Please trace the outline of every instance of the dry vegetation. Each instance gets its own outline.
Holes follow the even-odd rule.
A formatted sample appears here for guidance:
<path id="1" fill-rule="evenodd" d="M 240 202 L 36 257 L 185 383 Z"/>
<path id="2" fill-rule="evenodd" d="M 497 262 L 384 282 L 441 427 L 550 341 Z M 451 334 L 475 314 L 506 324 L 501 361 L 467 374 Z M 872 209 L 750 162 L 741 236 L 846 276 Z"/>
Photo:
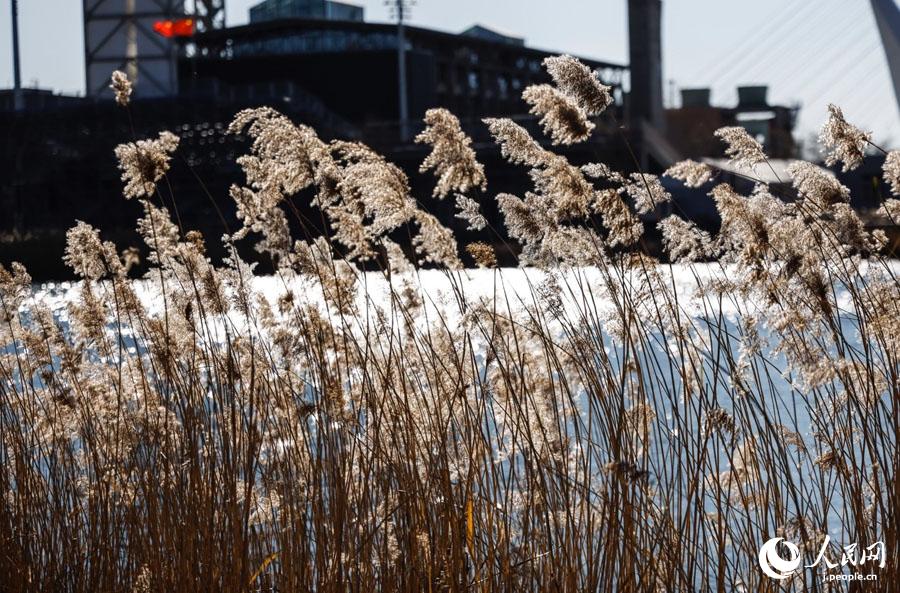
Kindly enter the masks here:
<path id="1" fill-rule="evenodd" d="M 230 129 L 253 139 L 250 153 L 240 159 L 247 185 L 231 190 L 243 227 L 223 238 L 233 257 L 217 268 L 205 256 L 203 238 L 173 223 L 174 201 L 158 189 L 179 139 L 171 134 L 117 148 L 128 198 L 140 200 L 145 213 L 138 223 L 152 267 L 141 282 L 128 278 L 135 252 L 120 252 L 84 223 L 70 230 L 66 261 L 81 278 L 77 298 L 56 313 L 34 296 L 29 276 L 19 265 L 0 269 L 0 592 L 253 591 L 617 591 L 844 591 L 847 584 L 822 582 L 822 569 L 801 571 L 781 584 L 762 576 L 755 560 L 761 543 L 778 534 L 795 541 L 811 563 L 830 534 L 829 558 L 840 559 L 839 544 L 884 542 L 888 558 L 877 582 L 858 583 L 859 591 L 891 590 L 896 580 L 900 285 L 882 251 L 885 236 L 868 232 L 848 204 L 848 191 L 818 167 L 799 162 L 790 170 L 799 198 L 788 203 L 761 182 L 749 197 L 722 183 L 712 191 L 724 225 L 713 237 L 675 214 L 659 223 L 674 267 L 638 253 L 643 229 L 638 217 L 670 199 L 658 179 L 648 174 L 623 175 L 601 164 L 575 167 L 509 120 L 486 121 L 507 159 L 528 169 L 534 190 L 524 196 L 496 195 L 509 233 L 522 246 L 521 262 L 541 279 L 514 291 L 488 244 L 457 245 L 453 234 L 411 196 L 404 172 L 362 144 L 326 141 L 268 108 L 239 113 Z M 547 60 L 555 83 L 525 91 L 550 138 L 561 144 L 584 140 L 609 101 L 608 90 L 575 59 Z M 488 224 L 479 211 L 485 174 L 454 116 L 435 109 L 419 139 L 434 148 L 422 167 L 437 174 L 434 200 L 454 196 L 460 216 L 476 229 Z M 823 135 L 830 159 L 854 166 L 870 139 L 833 112 Z M 292 196 L 309 189 L 333 234 L 313 241 L 291 237 Z M 250 235 L 277 264 L 278 291 L 260 291 L 232 245 Z M 733 158 L 752 167 L 767 167 L 762 148 L 740 128 L 719 131 Z M 417 281 L 422 263 L 440 269 L 452 291 L 441 303 Z M 471 257 L 483 268 L 477 278 L 492 284 L 492 298 L 470 298 L 461 259 Z M 716 176 L 706 165 L 684 162 L 668 173 L 696 186 Z M 410 228 L 417 261 L 409 261 L 388 233 Z M 687 297 L 674 289 L 672 270 L 695 277 L 696 291 Z M 890 155 L 885 178 L 900 190 L 900 156 Z M 129 83 L 119 74 L 113 80 L 119 103 L 128 106 Z M 384 278 L 387 295 L 368 289 L 374 276 Z M 900 216 L 900 201 L 889 200 L 884 214 Z M 383 270 L 364 275 L 360 262 Z"/>

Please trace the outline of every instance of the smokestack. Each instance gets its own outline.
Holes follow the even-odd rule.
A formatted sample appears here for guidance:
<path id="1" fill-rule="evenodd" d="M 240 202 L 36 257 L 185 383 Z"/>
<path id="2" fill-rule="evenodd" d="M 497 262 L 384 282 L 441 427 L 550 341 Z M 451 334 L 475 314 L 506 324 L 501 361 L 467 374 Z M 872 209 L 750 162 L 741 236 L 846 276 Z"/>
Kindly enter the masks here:
<path id="1" fill-rule="evenodd" d="M 19 42 L 18 25 L 18 0 L 11 0 L 12 36 L 13 52 L 12 50 L 14 83 L 13 94 L 14 108 L 16 111 L 23 109 L 20 66 Z"/>
<path id="2" fill-rule="evenodd" d="M 665 126 L 663 99 L 661 36 L 661 20 L 662 4 L 661 0 L 628 0 L 630 75 L 629 117 L 631 125 L 636 128 L 643 119 L 661 132 Z"/>

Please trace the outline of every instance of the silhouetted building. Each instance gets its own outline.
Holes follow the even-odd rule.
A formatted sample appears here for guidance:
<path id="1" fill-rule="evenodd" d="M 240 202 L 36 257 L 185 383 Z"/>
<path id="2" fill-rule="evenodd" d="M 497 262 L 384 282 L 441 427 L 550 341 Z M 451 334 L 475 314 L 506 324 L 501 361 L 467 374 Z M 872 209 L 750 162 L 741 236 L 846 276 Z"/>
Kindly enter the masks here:
<path id="1" fill-rule="evenodd" d="M 760 141 L 769 156 L 776 159 L 796 158 L 797 146 L 793 136 L 799 107 L 775 105 L 768 103 L 766 86 L 746 86 L 738 88 L 738 104 L 733 107 L 713 106 L 710 101 L 710 88 L 682 89 L 682 107 L 666 110 L 667 139 L 683 156 L 693 158 L 723 156 L 725 146 L 713 133 L 723 126 L 742 126 L 755 138 Z"/>
<path id="2" fill-rule="evenodd" d="M 377 127 L 399 120 L 397 52 L 397 26 L 354 21 L 295 18 L 259 22 L 200 34 L 194 40 L 198 49 L 196 57 L 182 59 L 182 90 L 200 95 L 215 96 L 227 101 L 279 96 L 289 99 L 297 88 L 320 99 L 334 115 L 357 127 L 362 138 L 378 133 Z M 526 47 L 521 39 L 503 35 L 476 25 L 460 35 L 409 26 L 405 28 L 409 111 L 411 119 L 420 119 L 428 107 L 446 107 L 463 119 L 477 119 L 491 115 L 527 115 L 528 108 L 519 95 L 530 84 L 550 82 L 541 62 L 552 53 Z M 602 81 L 613 86 L 618 100 L 612 111 L 622 108 L 621 84 L 626 68 L 618 64 L 586 59 L 582 60 L 597 71 Z"/>
<path id="3" fill-rule="evenodd" d="M 482 25 L 476 24 L 467 29 L 460 34 L 489 41 L 500 42 L 521 47 L 525 45 L 524 38 L 501 32 L 491 28 L 486 27 Z"/>
<path id="4" fill-rule="evenodd" d="M 249 8 L 249 19 L 251 23 L 256 23 L 274 20 L 299 18 L 337 20 L 364 21 L 364 7 L 352 3 L 327 0 L 265 0 Z"/>
<path id="5" fill-rule="evenodd" d="M 21 88 L 21 95 L 22 109 L 30 111 L 36 111 L 61 108 L 82 103 L 84 99 L 80 97 L 69 95 L 57 94 L 48 89 L 28 88 Z M 0 111 L 13 111 L 15 107 L 15 91 L 11 89 L 0 89 Z"/>
<path id="6" fill-rule="evenodd" d="M 202 32 L 183 42 L 193 46 L 177 60 L 178 94 L 161 97 L 137 93 L 128 111 L 101 97 L 63 99 L 49 93 L 34 91 L 25 110 L 0 112 L 0 180 L 0 209 L 11 214 L 0 218 L 0 261 L 23 260 L 36 278 L 59 278 L 69 274 L 60 261 L 67 229 L 80 219 L 103 230 L 103 236 L 122 247 L 141 244 L 133 229 L 141 210 L 136 202 L 121 198 L 122 183 L 113 152 L 115 145 L 170 129 L 182 139 L 161 192 L 166 205 L 176 211 L 185 230 L 198 229 L 209 239 L 208 252 L 213 259 L 223 255 L 217 237 L 237 224 L 228 186 L 245 181 L 235 159 L 248 151 L 247 138 L 225 132 L 235 113 L 247 107 L 272 106 L 294 121 L 314 127 L 323 139 L 355 139 L 370 144 L 408 173 L 413 196 L 431 195 L 434 178 L 417 170 L 430 149 L 399 134 L 397 26 L 334 18 L 336 3 L 308 3 L 311 10 L 331 6 L 331 18 L 277 18 L 271 20 L 257 12 L 253 24 Z M 481 119 L 488 116 L 510 116 L 549 148 L 549 142 L 520 96 L 526 85 L 551 82 L 541 62 L 552 53 L 527 47 L 521 39 L 476 25 L 460 35 L 415 27 L 405 28 L 411 132 L 416 133 L 426 108 L 445 107 L 457 114 L 489 176 L 491 196 L 504 191 L 523 195 L 532 185 L 525 169 L 505 162 Z M 599 121 L 590 142 L 570 147 L 554 147 L 577 164 L 601 161 L 620 171 L 633 170 L 634 163 L 619 123 L 623 118 L 622 82 L 627 70 L 624 65 L 585 59 L 603 81 L 614 87 L 615 103 Z M 455 217 L 452 199 L 429 205 L 436 216 L 466 239 L 494 242 L 502 261 L 508 261 L 508 244 L 491 234 L 470 233 Z M 305 194 L 294 201 L 306 230 L 315 229 L 321 219 Z M 503 229 L 503 221 L 493 200 L 483 199 L 483 212 L 493 228 Z M 292 10 L 301 3 L 265 4 L 266 10 Z M 404 243 L 409 235 L 399 231 L 395 240 Z"/>

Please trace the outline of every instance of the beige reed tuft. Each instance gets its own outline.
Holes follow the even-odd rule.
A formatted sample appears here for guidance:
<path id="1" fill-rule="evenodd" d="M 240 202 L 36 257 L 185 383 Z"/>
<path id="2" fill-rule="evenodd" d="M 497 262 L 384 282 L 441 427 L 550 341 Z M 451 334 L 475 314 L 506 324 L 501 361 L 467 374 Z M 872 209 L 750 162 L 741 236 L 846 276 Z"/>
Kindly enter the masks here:
<path id="1" fill-rule="evenodd" d="M 505 118 L 484 122 L 507 160 L 520 167 L 531 188 L 522 195 L 489 195 L 483 168 L 459 120 L 444 110 L 429 111 L 419 140 L 431 149 L 421 170 L 436 174 L 434 195 L 413 197 L 406 173 L 364 144 L 326 140 L 268 107 L 238 113 L 229 130 L 247 141 L 248 153 L 238 159 L 246 180 L 230 189 L 239 225 L 223 238 L 227 259 L 215 264 L 206 253 L 207 238 L 178 226 L 160 192 L 179 142 L 171 133 L 117 147 L 125 197 L 138 200 L 144 269 L 137 278 L 135 249 L 120 251 L 98 230 L 80 221 L 68 234 L 64 260 L 79 279 L 62 303 L 37 289 L 19 264 L 0 265 L 0 586 L 3 592 L 246 591 L 612 592 L 845 591 L 846 582 L 824 580 L 824 564 L 775 584 L 756 567 L 760 544 L 777 535 L 797 544 L 807 565 L 821 553 L 840 563 L 843 544 L 872 552 L 861 571 L 879 579 L 853 582 L 854 591 L 890 592 L 897 582 L 900 295 L 896 264 L 884 255 L 888 235 L 868 228 L 849 204 L 849 189 L 816 166 L 800 163 L 790 168 L 791 192 L 759 182 L 747 195 L 722 182 L 709 192 L 723 222 L 715 234 L 694 225 L 649 172 L 623 174 L 601 163 L 574 165 L 551 145 L 583 141 L 604 119 L 613 96 L 588 67 L 567 55 L 544 62 L 554 84 L 525 91 L 547 139 Z M 854 167 L 870 141 L 834 110 L 824 138 L 834 160 Z M 762 145 L 739 127 L 718 131 L 734 161 L 751 169 L 767 165 Z M 717 179 L 709 165 L 681 162 L 666 174 L 697 188 Z M 238 249 L 249 241 L 273 263 L 273 276 L 260 279 Z M 321 212 L 324 234 L 312 234 L 294 206 L 306 199 Z M 900 167 L 895 152 L 885 162 L 885 180 L 897 193 Z M 456 214 L 440 220 L 430 209 L 452 193 Z M 518 254 L 519 269 L 497 267 L 500 251 Z M 112 86 L 126 109 L 129 84 L 116 74 Z M 487 223 L 495 209 L 504 221 L 506 239 Z M 654 235 L 662 239 L 662 259 L 646 254 Z M 900 215 L 899 199 L 883 204 L 883 215 Z"/>

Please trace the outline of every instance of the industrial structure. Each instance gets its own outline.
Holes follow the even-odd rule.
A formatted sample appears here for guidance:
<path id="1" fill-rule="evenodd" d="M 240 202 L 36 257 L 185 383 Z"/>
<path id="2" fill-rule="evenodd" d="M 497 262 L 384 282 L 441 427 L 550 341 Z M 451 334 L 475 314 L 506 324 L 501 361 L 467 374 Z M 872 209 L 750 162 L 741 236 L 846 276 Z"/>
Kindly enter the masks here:
<path id="1" fill-rule="evenodd" d="M 364 8 L 358 5 L 330 0 L 265 0 L 249 8 L 249 19 L 251 23 L 284 19 L 300 18 L 355 21 L 364 21 Z"/>
<path id="2" fill-rule="evenodd" d="M 193 4 L 193 8 L 190 14 L 192 18 L 196 23 L 196 30 L 202 32 L 222 28 L 225 26 L 225 13 L 224 0 L 192 0 Z"/>
<path id="3" fill-rule="evenodd" d="M 12 109 L 21 110 L 24 106 L 22 95 L 19 46 L 18 21 L 18 0 L 11 0 L 11 27 L 13 70 Z"/>
<path id="4" fill-rule="evenodd" d="M 663 109 L 662 48 L 661 30 L 662 26 L 662 0 L 628 0 L 628 20 L 631 85 L 629 108 L 632 121 L 645 121 L 658 130 L 663 130 L 665 125 Z"/>
<path id="5" fill-rule="evenodd" d="M 176 64 L 178 49 L 172 40 L 161 37 L 153 28 L 155 22 L 177 18 L 183 14 L 183 0 L 83 0 L 86 85 L 86 95 L 96 97 L 109 93 L 108 82 L 110 72 L 117 69 L 125 71 L 136 83 L 136 91 L 143 97 L 171 96 L 177 92 Z"/>
<path id="6" fill-rule="evenodd" d="M 408 0 L 392 0 L 391 5 L 397 24 L 365 23 L 363 6 L 335 0 L 263 0 L 249 9 L 249 25 L 225 29 L 223 0 L 84 0 L 86 94 L 90 97 L 109 97 L 108 80 L 111 70 L 124 70 L 134 82 L 135 98 L 214 96 L 224 102 L 292 97 L 315 98 L 336 115 L 358 126 L 393 124 L 408 141 L 408 126 L 432 106 L 445 106 L 464 118 L 528 113 L 519 96 L 525 86 L 545 79 L 540 62 L 548 53 L 526 47 L 524 40 L 477 24 L 458 35 L 405 25 Z M 603 81 L 616 88 L 617 105 L 623 105 L 622 85 L 627 69 L 621 65 L 586 59 Z M 662 88 L 651 77 L 661 75 L 658 41 L 653 56 L 635 61 L 654 70 L 637 71 L 631 78 L 639 88 Z M 662 126 L 661 91 L 650 101 L 642 99 L 633 111 L 636 118 L 650 115 L 652 125 Z M 647 14 L 639 14 L 642 28 L 632 31 L 634 52 L 660 31 L 647 29 Z M 659 0 L 630 0 L 629 5 L 654 7 L 659 18 Z M 172 34 L 171 23 L 190 22 L 188 35 Z M 367 101 L 357 101 L 357 89 L 367 88 Z M 339 71 L 345 76 L 326 76 Z"/>
<path id="7" fill-rule="evenodd" d="M 59 277 L 67 272 L 58 264 L 65 233 L 76 218 L 104 229 L 107 237 L 125 246 L 139 242 L 131 229 L 138 212 L 134 203 L 120 199 L 121 184 L 112 151 L 116 144 L 167 129 L 180 135 L 179 160 L 168 176 L 183 224 L 212 237 L 222 233 L 221 209 L 230 225 L 236 221 L 227 203 L 228 187 L 243 177 L 234 159 L 247 150 L 243 139 L 224 133 L 228 123 L 239 109 L 268 105 L 316 129 L 323 138 L 359 139 L 373 146 L 408 172 L 415 195 L 431 193 L 431 179 L 417 172 L 427 148 L 412 141 L 426 109 L 443 106 L 458 114 L 492 180 L 491 191 L 525 192 L 528 177 L 504 161 L 480 120 L 487 116 L 510 116 L 542 138 L 537 121 L 519 95 L 527 85 L 550 82 L 541 62 L 552 53 L 528 47 L 524 39 L 477 24 L 457 34 L 407 25 L 409 0 L 394 0 L 396 24 L 366 23 L 362 8 L 349 2 L 324 0 L 265 0 L 251 8 L 249 24 L 225 28 L 221 0 L 84 0 L 87 98 L 65 97 L 32 88 L 18 95 L 28 105 L 15 110 L 11 93 L 0 92 L 0 124 L 6 132 L 0 143 L 0 160 L 4 166 L 0 206 L 12 214 L 0 220 L 0 260 L 23 260 L 36 277 Z M 588 143 L 565 150 L 574 162 L 603 160 L 624 171 L 634 167 L 626 142 L 640 143 L 621 127 L 626 119 L 628 66 L 584 58 L 602 80 L 614 88 L 615 101 Z M 131 118 L 110 99 L 109 74 L 115 69 L 125 70 L 135 82 Z M 452 204 L 437 204 L 434 213 L 453 226 Z M 497 228 L 503 227 L 495 208 L 487 204 L 485 214 Z M 219 255 L 211 244 L 210 255 Z"/>
<path id="8" fill-rule="evenodd" d="M 136 96 L 145 98 L 174 96 L 178 93 L 177 61 L 184 54 L 183 45 L 174 38 L 161 33 L 160 25 L 181 20 L 189 22 L 191 33 L 209 31 L 225 27 L 224 0 L 83 0 L 86 95 L 90 97 L 109 97 L 108 81 L 111 70 L 124 70 L 135 83 Z"/>
<path id="9" fill-rule="evenodd" d="M 358 21 L 296 18 L 258 21 L 242 26 L 208 32 L 194 37 L 199 55 L 183 65 L 181 85 L 185 92 L 218 97 L 224 100 L 265 100 L 274 96 L 290 98 L 298 90 L 316 96 L 334 113 L 363 132 L 405 119 L 398 99 L 397 38 L 395 26 Z M 483 26 L 474 34 L 451 34 L 407 25 L 405 32 L 405 58 L 408 80 L 406 95 L 409 119 L 420 120 L 427 108 L 441 106 L 449 109 L 463 119 L 477 119 L 489 115 L 523 115 L 529 112 L 520 95 L 525 86 L 549 80 L 540 62 L 551 54 L 508 41 L 497 33 L 489 39 Z M 623 105 L 622 82 L 627 69 L 622 65 L 584 58 L 605 82 L 614 87 L 618 105 Z M 359 90 L 365 91 L 365 101 L 360 100 Z"/>
<path id="10" fill-rule="evenodd" d="M 894 0 L 870 0 L 872 8 L 878 27 L 889 68 L 896 100 L 900 110 L 900 10 Z"/>
<path id="11" fill-rule="evenodd" d="M 710 88 L 681 89 L 681 107 L 665 110 L 667 137 L 677 151 L 686 158 L 699 158 L 719 155 L 723 145 L 714 133 L 717 129 L 727 126 L 742 126 L 765 147 L 767 155 L 775 159 L 787 159 L 796 157 L 798 147 L 793 134 L 797 121 L 799 105 L 772 105 L 768 99 L 768 86 L 743 86 L 737 88 L 738 104 L 731 106 L 712 105 Z"/>
<path id="12" fill-rule="evenodd" d="M 550 81 L 541 62 L 552 53 L 533 48 L 521 37 L 476 24 L 457 34 L 408 25 L 409 0 L 393 0 L 396 23 L 367 23 L 363 8 L 345 0 L 264 0 L 250 8 L 248 25 L 225 27 L 224 0 L 84 0 L 86 98 L 66 97 L 36 89 L 0 90 L 0 124 L 6 132 L 0 143 L 1 178 L 0 208 L 13 214 L 0 220 L 0 260 L 23 259 L 38 278 L 63 275 L 59 262 L 65 232 L 77 218 L 106 229 L 108 237 L 124 245 L 138 241 L 131 233 L 137 206 L 120 198 L 121 185 L 111 149 L 119 143 L 168 129 L 180 135 L 179 159 L 168 178 L 184 225 L 214 237 L 222 232 L 220 210 L 233 223 L 227 203 L 228 185 L 242 182 L 235 158 L 247 150 L 243 139 L 224 133 L 230 120 L 239 109 L 266 105 L 315 128 L 323 138 L 355 139 L 371 145 L 408 172 L 415 195 L 430 194 L 431 179 L 417 172 L 428 149 L 412 142 L 427 108 L 446 107 L 459 117 L 491 179 L 490 192 L 525 193 L 530 185 L 526 174 L 504 161 L 480 120 L 490 116 L 509 116 L 546 142 L 521 93 L 527 86 Z M 743 87 L 736 107 L 711 106 L 708 90 L 685 90 L 680 109 L 663 109 L 661 0 L 628 0 L 629 65 L 581 57 L 613 91 L 614 100 L 587 143 L 557 148 L 574 163 L 604 162 L 618 170 L 659 172 L 681 157 L 721 156 L 722 145 L 713 143 L 712 131 L 723 125 L 744 125 L 774 157 L 793 157 L 796 150 L 792 135 L 797 108 L 769 104 L 763 87 Z M 124 69 L 135 83 L 133 118 L 115 106 L 108 88 L 110 72 Z M 495 229 L 503 226 L 492 200 L 483 200 L 484 212 Z M 454 227 L 453 206 L 436 203 L 435 214 Z M 713 210 L 710 199 L 691 195 L 691 209 Z"/>

